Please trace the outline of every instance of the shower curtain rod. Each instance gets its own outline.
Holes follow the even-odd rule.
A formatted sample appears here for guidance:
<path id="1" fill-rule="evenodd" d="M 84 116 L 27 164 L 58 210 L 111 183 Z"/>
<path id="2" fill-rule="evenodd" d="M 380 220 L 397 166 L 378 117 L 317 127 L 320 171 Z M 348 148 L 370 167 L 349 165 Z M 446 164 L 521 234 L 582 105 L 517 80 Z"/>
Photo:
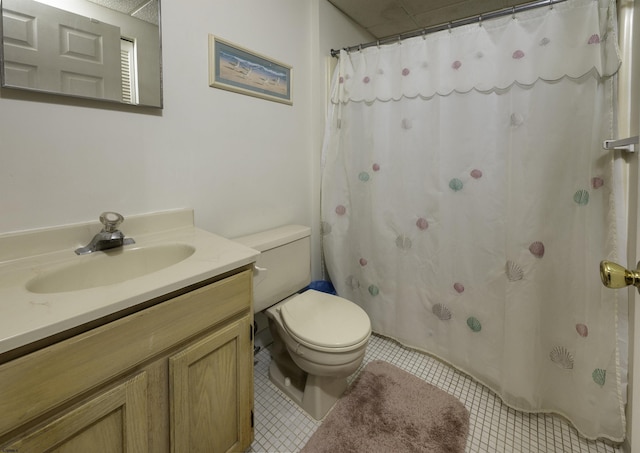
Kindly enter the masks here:
<path id="1" fill-rule="evenodd" d="M 438 25 L 432 26 L 409 32 L 403 33 L 378 40 L 341 49 L 349 52 L 359 50 L 369 47 L 395 42 L 399 42 L 405 39 L 424 35 L 470 24 L 477 23 L 481 25 L 483 20 L 496 18 L 529 10 L 541 7 L 548 6 L 552 8 L 554 4 L 562 3 L 567 0 L 541 0 L 490 12 Z M 331 49 L 331 57 L 339 57 L 340 50 Z"/>

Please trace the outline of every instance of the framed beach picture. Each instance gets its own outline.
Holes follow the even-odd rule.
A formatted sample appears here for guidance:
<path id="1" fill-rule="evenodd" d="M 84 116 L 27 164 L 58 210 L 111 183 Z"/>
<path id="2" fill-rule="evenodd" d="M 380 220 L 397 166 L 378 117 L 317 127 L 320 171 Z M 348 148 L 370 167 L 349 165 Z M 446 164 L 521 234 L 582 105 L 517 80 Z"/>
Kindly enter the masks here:
<path id="1" fill-rule="evenodd" d="M 292 105 L 292 67 L 209 34 L 209 86 Z"/>

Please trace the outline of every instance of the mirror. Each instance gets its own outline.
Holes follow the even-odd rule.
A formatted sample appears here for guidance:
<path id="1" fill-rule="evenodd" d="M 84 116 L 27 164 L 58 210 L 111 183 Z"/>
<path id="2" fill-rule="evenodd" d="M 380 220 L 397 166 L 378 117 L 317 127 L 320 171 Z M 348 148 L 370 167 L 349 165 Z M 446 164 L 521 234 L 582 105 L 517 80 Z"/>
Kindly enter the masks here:
<path id="1" fill-rule="evenodd" d="M 160 30 L 160 0 L 0 0 L 0 8 L 2 12 L 0 58 L 0 78 L 2 87 L 21 89 L 144 106 L 162 107 L 161 35 Z"/>

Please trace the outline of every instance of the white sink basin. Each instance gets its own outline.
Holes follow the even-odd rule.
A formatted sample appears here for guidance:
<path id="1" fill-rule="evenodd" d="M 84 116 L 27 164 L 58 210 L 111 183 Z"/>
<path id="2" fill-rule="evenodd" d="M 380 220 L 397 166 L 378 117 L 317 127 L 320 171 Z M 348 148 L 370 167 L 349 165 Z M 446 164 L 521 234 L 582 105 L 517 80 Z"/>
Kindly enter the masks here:
<path id="1" fill-rule="evenodd" d="M 26 287 L 29 292 L 44 294 L 76 291 L 120 283 L 158 271 L 178 263 L 191 256 L 196 251 L 193 246 L 185 244 L 168 244 L 134 248 L 127 247 L 78 257 L 76 262 L 44 272 L 27 282 Z"/>

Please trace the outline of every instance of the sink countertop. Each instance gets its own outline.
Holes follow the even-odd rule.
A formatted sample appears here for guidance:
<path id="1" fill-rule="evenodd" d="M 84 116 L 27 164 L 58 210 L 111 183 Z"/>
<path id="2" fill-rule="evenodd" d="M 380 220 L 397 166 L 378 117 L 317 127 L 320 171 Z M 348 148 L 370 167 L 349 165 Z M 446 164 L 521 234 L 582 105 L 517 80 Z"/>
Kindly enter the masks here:
<path id="1" fill-rule="evenodd" d="M 178 243 L 194 246 L 195 253 L 179 263 L 143 276 L 119 283 L 74 291 L 44 294 L 31 293 L 26 288 L 27 281 L 55 267 L 73 264 L 92 255 L 79 256 L 74 253 L 75 248 L 86 244 L 101 227 L 98 223 L 83 224 L 4 235 L 0 235 L 0 354 L 153 299 L 254 262 L 259 252 L 227 239 L 194 227 L 192 209 L 128 217 L 120 228 L 126 235 L 137 242 L 124 248 L 133 248 Z M 58 251 L 50 244 L 60 238 Z M 21 247 L 29 252 L 20 257 L 18 251 Z M 164 228 L 155 232 L 153 226 Z M 79 238 L 73 235 L 82 232 Z"/>

